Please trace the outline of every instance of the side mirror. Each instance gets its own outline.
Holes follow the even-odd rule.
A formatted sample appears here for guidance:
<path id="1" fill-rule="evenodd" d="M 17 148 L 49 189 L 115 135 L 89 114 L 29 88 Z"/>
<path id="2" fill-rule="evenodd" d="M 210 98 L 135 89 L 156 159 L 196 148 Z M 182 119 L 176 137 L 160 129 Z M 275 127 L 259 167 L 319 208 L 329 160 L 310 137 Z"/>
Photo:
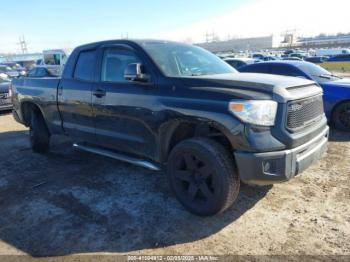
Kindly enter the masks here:
<path id="1" fill-rule="evenodd" d="M 127 80 L 131 81 L 148 82 L 150 78 L 148 74 L 144 74 L 142 71 L 142 64 L 138 63 L 130 63 L 126 68 L 124 72 L 124 78 Z"/>

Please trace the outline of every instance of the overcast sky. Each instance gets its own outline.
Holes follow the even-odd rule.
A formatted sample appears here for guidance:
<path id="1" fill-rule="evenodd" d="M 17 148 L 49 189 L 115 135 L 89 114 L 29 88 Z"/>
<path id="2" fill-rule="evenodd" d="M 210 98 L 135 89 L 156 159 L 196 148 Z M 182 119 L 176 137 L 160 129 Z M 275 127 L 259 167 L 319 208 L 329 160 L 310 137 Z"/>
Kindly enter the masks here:
<path id="1" fill-rule="evenodd" d="M 222 39 L 230 37 L 250 37 L 274 34 L 280 35 L 283 31 L 296 29 L 299 34 L 306 36 L 311 36 L 324 33 L 350 32 L 349 12 L 350 8 L 350 0 L 226 0 L 149 0 L 145 1 L 137 0 L 130 1 L 106 0 L 62 0 L 58 1 L 34 0 L 30 1 L 22 0 L 6 1 L 0 4 L 1 15 L 0 32 L 0 52 L 19 52 L 18 38 L 23 35 L 28 43 L 29 52 L 40 51 L 44 49 L 73 47 L 83 43 L 108 39 L 116 39 L 127 35 L 131 38 L 157 38 L 183 41 L 204 42 L 206 32 L 213 32 Z"/>

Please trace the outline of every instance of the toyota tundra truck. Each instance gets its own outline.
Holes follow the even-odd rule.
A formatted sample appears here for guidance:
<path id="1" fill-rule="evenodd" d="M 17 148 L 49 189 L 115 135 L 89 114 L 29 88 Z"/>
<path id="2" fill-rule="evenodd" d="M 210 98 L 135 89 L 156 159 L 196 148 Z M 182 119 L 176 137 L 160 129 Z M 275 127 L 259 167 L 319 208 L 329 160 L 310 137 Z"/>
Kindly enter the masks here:
<path id="1" fill-rule="evenodd" d="M 13 79 L 11 89 L 14 119 L 28 127 L 31 146 L 34 152 L 43 153 L 49 151 L 50 137 L 59 134 L 69 136 L 75 148 L 124 161 L 153 170 L 166 169 L 172 190 L 180 202 L 190 211 L 198 215 L 207 216 L 222 212 L 233 204 L 238 195 L 241 182 L 256 185 L 266 185 L 289 180 L 304 171 L 326 151 L 329 131 L 323 108 L 322 90 L 315 82 L 299 78 L 249 73 L 241 74 L 213 54 L 199 47 L 176 42 L 153 40 L 112 40 L 83 45 L 74 50 L 67 61 L 61 78 L 29 78 Z"/>

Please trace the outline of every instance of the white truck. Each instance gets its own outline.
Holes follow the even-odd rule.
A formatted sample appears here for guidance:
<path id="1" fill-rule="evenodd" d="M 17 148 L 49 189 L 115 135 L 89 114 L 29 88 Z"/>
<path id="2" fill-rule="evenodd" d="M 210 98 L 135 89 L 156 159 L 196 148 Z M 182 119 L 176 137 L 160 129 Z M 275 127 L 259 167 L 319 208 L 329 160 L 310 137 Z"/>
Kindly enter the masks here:
<path id="1" fill-rule="evenodd" d="M 65 64 L 67 60 L 68 56 L 65 50 L 61 49 L 56 49 L 54 50 L 44 50 L 43 52 L 43 56 L 42 65 L 46 67 L 52 74 L 57 75 L 61 75 L 62 72 Z"/>

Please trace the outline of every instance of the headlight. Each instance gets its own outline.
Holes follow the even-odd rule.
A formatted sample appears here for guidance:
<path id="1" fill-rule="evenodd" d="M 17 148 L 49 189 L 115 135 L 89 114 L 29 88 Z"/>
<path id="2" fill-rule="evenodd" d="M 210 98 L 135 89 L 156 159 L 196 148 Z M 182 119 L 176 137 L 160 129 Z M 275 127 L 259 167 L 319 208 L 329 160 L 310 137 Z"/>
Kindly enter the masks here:
<path id="1" fill-rule="evenodd" d="M 277 110 L 277 102 L 269 100 L 234 100 L 229 103 L 229 110 L 237 117 L 241 120 L 246 123 L 263 126 L 274 126 L 275 118 Z"/>

